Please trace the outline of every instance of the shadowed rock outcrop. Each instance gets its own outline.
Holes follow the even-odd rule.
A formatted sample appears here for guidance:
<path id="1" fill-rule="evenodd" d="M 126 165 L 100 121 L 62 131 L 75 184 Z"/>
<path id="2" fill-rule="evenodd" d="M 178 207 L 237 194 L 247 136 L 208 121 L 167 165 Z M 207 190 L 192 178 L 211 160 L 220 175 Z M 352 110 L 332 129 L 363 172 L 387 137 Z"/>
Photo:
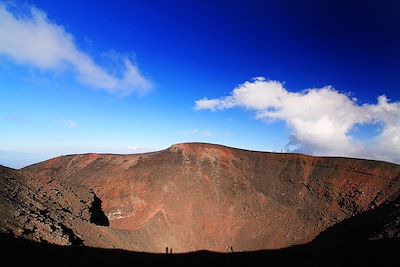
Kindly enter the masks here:
<path id="1" fill-rule="evenodd" d="M 277 249 L 310 242 L 326 229 L 355 216 L 375 209 L 384 203 L 394 201 L 400 192 L 400 166 L 384 162 L 344 158 L 321 158 L 295 154 L 255 152 L 207 144 L 192 143 L 175 145 L 163 151 L 134 155 L 89 154 L 58 157 L 23 169 L 23 173 L 32 173 L 38 177 L 49 177 L 58 183 L 81 188 L 90 188 L 95 193 L 89 198 L 92 204 L 96 197 L 101 201 L 101 209 L 107 217 L 89 215 L 91 205 L 86 203 L 88 214 L 78 220 L 87 221 L 74 230 L 81 238 L 83 245 L 163 253 L 166 247 L 173 248 L 173 252 L 185 252 L 205 249 L 214 251 L 227 252 L 232 247 L 235 252 L 265 249 Z M 387 224 L 387 229 L 399 229 L 395 220 Z M 106 225 L 108 220 L 109 227 L 95 225 L 90 222 Z M 386 238 L 383 233 L 374 238 Z"/>
<path id="2" fill-rule="evenodd" d="M 90 207 L 89 206 L 90 218 L 90 222 L 96 224 L 96 225 L 109 226 L 109 221 L 106 215 L 105 215 L 101 205 L 102 201 L 95 195 Z"/>

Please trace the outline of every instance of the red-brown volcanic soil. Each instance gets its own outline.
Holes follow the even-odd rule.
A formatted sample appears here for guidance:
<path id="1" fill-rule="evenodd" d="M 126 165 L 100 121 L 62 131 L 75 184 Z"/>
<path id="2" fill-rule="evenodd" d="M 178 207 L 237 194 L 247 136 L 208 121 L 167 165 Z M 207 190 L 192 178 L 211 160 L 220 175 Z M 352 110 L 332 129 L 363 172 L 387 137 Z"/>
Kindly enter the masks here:
<path id="1" fill-rule="evenodd" d="M 13 181 L 26 187 L 26 191 L 15 190 L 16 185 L 8 187 L 27 203 L 41 203 L 53 218 L 51 222 L 30 223 L 35 227 L 62 224 L 70 230 L 57 229 L 34 235 L 22 225 L 28 223 L 16 221 L 27 217 L 8 211 L 16 204 L 4 196 L 13 192 L 2 193 L 2 202 L 9 203 L 0 209 L 1 215 L 9 221 L 0 225 L 2 230 L 31 239 L 42 240 L 58 244 L 73 244 L 77 242 L 89 246 L 153 252 L 165 252 L 166 247 L 172 248 L 174 252 L 185 252 L 205 249 L 215 251 L 243 251 L 281 248 L 309 242 L 329 227 L 355 215 L 377 208 L 384 202 L 398 197 L 400 192 L 400 165 L 383 162 L 345 158 L 324 158 L 295 154 L 255 152 L 208 144 L 192 143 L 174 145 L 164 151 L 133 155 L 89 154 L 58 157 L 20 170 L 3 170 L 2 183 L 10 184 L 11 178 L 5 179 L 4 171 L 11 176 L 31 177 Z M 38 208 L 24 207 L 25 213 L 34 214 Z M 98 216 L 99 223 L 89 218 Z M 47 220 L 49 215 L 44 214 L 42 220 Z M 107 217 L 102 219 L 102 210 Z"/>

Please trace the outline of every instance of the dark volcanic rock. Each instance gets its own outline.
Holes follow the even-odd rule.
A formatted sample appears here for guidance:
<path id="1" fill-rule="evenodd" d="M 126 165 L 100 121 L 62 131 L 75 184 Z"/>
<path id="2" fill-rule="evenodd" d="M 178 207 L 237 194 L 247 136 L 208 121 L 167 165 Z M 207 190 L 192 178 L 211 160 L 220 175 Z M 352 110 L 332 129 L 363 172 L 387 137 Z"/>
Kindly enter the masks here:
<path id="1" fill-rule="evenodd" d="M 400 191 L 400 165 L 383 162 L 343 158 L 321 158 L 295 154 L 282 154 L 254 152 L 206 144 L 180 144 L 158 152 L 136 155 L 85 154 L 59 157 L 25 168 L 23 172 L 6 170 L 31 177 L 28 190 L 37 190 L 32 184 L 36 184 L 42 194 L 52 194 L 54 186 L 63 197 L 56 195 L 41 201 L 52 216 L 60 216 L 60 222 L 70 229 L 85 245 L 109 248 L 114 247 L 138 251 L 165 252 L 166 247 L 172 247 L 174 252 L 182 252 L 205 249 L 224 252 L 232 250 L 237 251 L 281 248 L 309 242 L 325 230 L 354 217 L 381 207 L 383 203 L 393 203 Z M 393 204 L 392 215 L 376 232 L 367 234 L 374 238 L 398 238 L 398 210 Z M 60 234 L 54 234 L 60 241 L 54 242 L 51 235 L 46 240 L 60 244 L 74 243 L 61 227 Z M 3 201 L 11 203 L 1 207 L 1 212 L 7 213 L 14 205 L 10 197 Z M 66 223 L 63 208 L 69 211 L 73 220 L 81 223 Z M 9 216 L 10 223 L 5 225 L 30 225 L 16 220 Z M 13 181 L 7 194 L 11 194 L 19 184 Z M 20 200 L 27 203 L 36 203 L 32 196 Z M 29 229 L 21 234 L 28 237 L 37 230 Z M 107 217 L 93 211 L 93 206 L 98 212 L 103 210 Z M 26 208 L 34 215 L 37 211 Z M 94 222 L 103 226 L 94 225 L 89 222 Z"/>
<path id="2" fill-rule="evenodd" d="M 80 243 L 80 239 L 75 233 L 73 229 L 77 222 L 88 222 L 91 215 L 90 208 L 94 200 L 95 195 L 83 186 L 69 184 L 56 180 L 44 175 L 37 175 L 24 171 L 20 171 L 0 166 L 0 215 L 2 219 L 0 223 L 0 228 L 2 232 L 11 233 L 17 236 L 24 237 L 28 239 L 66 245 L 76 245 Z"/>
<path id="3" fill-rule="evenodd" d="M 108 219 L 101 208 L 101 201 L 87 186 L 70 183 L 48 175 L 34 174 L 28 171 L 22 171 L 0 166 L 0 233 L 30 240 L 61 245 L 81 246 L 82 245 L 109 248 L 117 247 L 129 250 L 144 250 L 148 249 L 145 245 L 141 246 L 135 240 L 135 235 L 125 230 L 116 230 L 108 228 Z"/>

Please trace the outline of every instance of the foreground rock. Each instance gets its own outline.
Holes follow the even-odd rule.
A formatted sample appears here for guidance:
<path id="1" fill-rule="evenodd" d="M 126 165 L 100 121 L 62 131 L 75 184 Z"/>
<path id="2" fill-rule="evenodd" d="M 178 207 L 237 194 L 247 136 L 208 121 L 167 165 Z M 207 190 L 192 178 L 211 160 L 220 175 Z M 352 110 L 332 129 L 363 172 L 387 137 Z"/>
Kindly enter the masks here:
<path id="1" fill-rule="evenodd" d="M 77 246 L 90 246 L 108 248 L 120 248 L 128 250 L 137 250 L 146 249 L 146 246 L 142 247 L 135 242 L 136 237 L 131 233 L 125 230 L 115 230 L 108 227 L 109 222 L 101 208 L 101 200 L 86 186 L 68 183 L 46 175 L 39 175 L 24 171 L 14 170 L 0 165 L 0 233 L 29 240 L 60 245 Z"/>

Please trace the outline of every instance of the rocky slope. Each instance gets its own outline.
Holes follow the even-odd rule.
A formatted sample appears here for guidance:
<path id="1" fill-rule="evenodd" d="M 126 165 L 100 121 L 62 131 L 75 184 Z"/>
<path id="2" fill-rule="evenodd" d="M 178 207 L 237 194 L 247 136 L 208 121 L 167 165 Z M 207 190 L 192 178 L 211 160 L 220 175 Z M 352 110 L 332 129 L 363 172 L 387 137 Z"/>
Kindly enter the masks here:
<path id="1" fill-rule="evenodd" d="M 207 144 L 192 143 L 175 145 L 163 151 L 134 155 L 89 154 L 58 157 L 23 169 L 19 171 L 3 169 L 0 176 L 2 184 L 0 213 L 7 219 L 0 225 L 2 230 L 33 239 L 46 241 L 58 244 L 83 244 L 89 246 L 109 248 L 113 247 L 139 251 L 164 252 L 166 247 L 172 248 L 174 252 L 184 252 L 204 249 L 223 252 L 281 248 L 310 242 L 325 230 L 349 219 L 381 208 L 383 203 L 392 203 L 393 214 L 377 231 L 368 232 L 371 238 L 398 238 L 398 207 L 393 204 L 400 194 L 400 165 L 383 162 L 343 158 L 321 158 L 295 154 L 281 154 L 254 152 Z M 24 212 L 18 214 L 18 207 Z M 102 210 L 107 218 L 102 216 Z"/>
<path id="2" fill-rule="evenodd" d="M 22 172 L 4 167 L 0 167 L 0 215 L 2 219 L 0 225 L 2 232 L 8 232 L 12 233 L 16 236 L 38 241 L 44 241 L 51 240 L 55 243 L 65 245 L 78 245 L 82 243 L 80 237 L 76 235 L 72 229 L 83 222 L 91 222 L 95 216 L 94 210 L 96 205 L 96 198 L 94 194 L 82 186 L 66 184 L 46 176 L 36 176 L 26 172 Z M 103 217 L 104 221 L 108 223 L 107 218 Z"/>
<path id="3" fill-rule="evenodd" d="M 0 165 L 0 234 L 40 242 L 71 246 L 88 246 L 104 248 L 119 248 L 132 251 L 149 250 L 148 244 L 139 244 L 143 238 L 136 236 L 134 232 L 130 232 L 126 230 L 118 230 L 110 228 L 108 219 L 101 208 L 101 200 L 86 186 L 69 183 L 47 175 L 39 175 L 26 171 L 15 170 Z M 0 251 L 2 251 L 4 243 L 0 242 Z"/>

